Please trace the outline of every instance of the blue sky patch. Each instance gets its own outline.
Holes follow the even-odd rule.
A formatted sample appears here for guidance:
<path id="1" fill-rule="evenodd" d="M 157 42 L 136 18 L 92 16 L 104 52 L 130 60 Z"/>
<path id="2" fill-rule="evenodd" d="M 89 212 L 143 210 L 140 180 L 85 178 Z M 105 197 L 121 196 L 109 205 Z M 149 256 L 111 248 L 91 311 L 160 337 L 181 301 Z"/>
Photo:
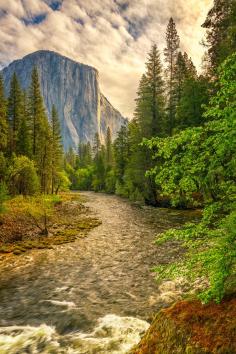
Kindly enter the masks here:
<path id="1" fill-rule="evenodd" d="M 62 1 L 51 1 L 53 2 L 49 2 L 48 4 L 51 8 L 52 10 L 56 11 L 60 10 L 62 3 Z"/>
<path id="2" fill-rule="evenodd" d="M 44 21 L 47 15 L 48 14 L 40 14 L 38 15 L 37 15 L 33 17 L 26 18 L 22 18 L 22 22 L 23 21 L 25 25 L 34 25 L 39 24 Z"/>

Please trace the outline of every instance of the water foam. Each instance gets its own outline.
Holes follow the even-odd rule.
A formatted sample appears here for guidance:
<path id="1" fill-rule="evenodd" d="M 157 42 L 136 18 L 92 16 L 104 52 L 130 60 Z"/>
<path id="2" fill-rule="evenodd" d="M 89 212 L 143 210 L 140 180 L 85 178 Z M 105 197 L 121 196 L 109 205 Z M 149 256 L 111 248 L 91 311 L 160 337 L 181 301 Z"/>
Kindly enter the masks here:
<path id="1" fill-rule="evenodd" d="M 88 333 L 75 332 L 62 336 L 59 335 L 54 328 L 46 325 L 42 325 L 38 327 L 24 326 L 20 326 L 4 327 L 0 328 L 0 354 L 13 354 L 26 353 L 37 354 L 37 353 L 48 354 L 125 354 L 136 344 L 140 341 L 141 337 L 148 328 L 149 324 L 142 320 L 131 317 L 121 317 L 111 314 L 99 319 L 97 325 L 92 332 Z"/>

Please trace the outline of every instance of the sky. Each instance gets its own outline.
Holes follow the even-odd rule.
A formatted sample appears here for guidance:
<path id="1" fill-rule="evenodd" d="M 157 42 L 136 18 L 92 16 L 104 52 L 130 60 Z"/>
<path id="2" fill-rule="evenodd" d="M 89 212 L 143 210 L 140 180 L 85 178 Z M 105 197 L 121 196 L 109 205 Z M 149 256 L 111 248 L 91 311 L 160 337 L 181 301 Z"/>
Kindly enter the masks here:
<path id="1" fill-rule="evenodd" d="M 0 0 L 0 66 L 2 67 L 14 60 L 40 49 L 52 50 L 60 53 L 79 62 L 94 66 L 99 72 L 101 90 L 113 105 L 126 117 L 132 118 L 135 102 L 135 98 L 139 80 L 145 69 L 145 61 L 152 44 L 156 43 L 162 53 L 165 46 L 165 33 L 167 24 L 170 17 L 174 18 L 181 41 L 181 50 L 187 52 L 199 70 L 201 66 L 201 60 L 204 50 L 200 43 L 204 36 L 204 31 L 201 26 L 214 0 Z"/>

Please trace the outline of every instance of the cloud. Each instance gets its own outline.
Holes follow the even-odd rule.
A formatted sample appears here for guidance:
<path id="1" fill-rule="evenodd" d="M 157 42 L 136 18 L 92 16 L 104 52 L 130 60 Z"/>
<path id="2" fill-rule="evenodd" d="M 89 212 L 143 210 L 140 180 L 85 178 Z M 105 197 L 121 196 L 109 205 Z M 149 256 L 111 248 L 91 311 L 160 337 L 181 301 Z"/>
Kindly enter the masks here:
<path id="1" fill-rule="evenodd" d="M 204 33 L 201 24 L 204 20 L 208 11 L 212 4 L 212 0 L 166 0 L 163 4 L 163 0 L 33 0 L 0 0 L 0 63 L 4 65 L 29 53 L 39 49 L 48 49 L 56 51 L 73 59 L 96 67 L 100 73 L 101 89 L 111 102 L 118 109 L 126 116 L 132 117 L 135 97 L 139 79 L 145 69 L 145 60 L 151 45 L 155 42 L 161 50 L 165 47 L 165 29 L 170 16 L 174 16 L 181 39 L 181 49 L 189 53 L 196 65 L 200 66 L 203 48 L 199 45 Z"/>

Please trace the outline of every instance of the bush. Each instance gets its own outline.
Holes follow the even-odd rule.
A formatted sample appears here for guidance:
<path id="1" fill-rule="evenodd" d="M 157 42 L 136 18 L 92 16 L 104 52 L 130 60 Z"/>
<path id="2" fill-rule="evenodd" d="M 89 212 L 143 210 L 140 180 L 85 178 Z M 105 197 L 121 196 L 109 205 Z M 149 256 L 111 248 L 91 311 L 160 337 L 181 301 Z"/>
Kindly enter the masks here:
<path id="1" fill-rule="evenodd" d="M 114 170 L 110 170 L 107 174 L 106 176 L 105 185 L 105 191 L 108 193 L 113 193 L 115 192 L 116 184 L 116 178 Z"/>
<path id="2" fill-rule="evenodd" d="M 88 168 L 81 168 L 76 171 L 76 183 L 75 185 L 76 189 L 81 190 L 91 190 L 92 188 L 93 169 L 90 167 L 86 167 Z"/>
<path id="3" fill-rule="evenodd" d="M 7 168 L 6 158 L 5 158 L 3 153 L 1 151 L 0 153 L 0 181 L 1 181 L 5 180 L 6 176 Z"/>
<path id="4" fill-rule="evenodd" d="M 39 191 L 39 181 L 34 164 L 28 157 L 24 156 L 13 157 L 13 162 L 9 170 L 9 179 L 10 191 L 12 194 L 33 195 Z"/>
<path id="5" fill-rule="evenodd" d="M 4 182 L 0 182 L 0 214 L 4 212 L 5 210 L 4 203 L 8 198 L 8 192 L 6 184 Z"/>
<path id="6" fill-rule="evenodd" d="M 15 214 L 22 214 L 28 217 L 33 224 L 40 230 L 42 235 L 48 235 L 49 222 L 54 212 L 54 206 L 61 201 L 60 196 L 54 195 L 38 195 L 36 196 L 27 196 L 29 197 L 18 196 L 10 200 L 10 206 L 11 210 L 13 210 Z"/>
<path id="7" fill-rule="evenodd" d="M 71 184 L 71 183 L 68 176 L 67 175 L 64 171 L 59 171 L 61 172 L 57 172 L 55 178 L 55 191 L 56 195 L 59 191 L 66 191 L 70 188 Z"/>

